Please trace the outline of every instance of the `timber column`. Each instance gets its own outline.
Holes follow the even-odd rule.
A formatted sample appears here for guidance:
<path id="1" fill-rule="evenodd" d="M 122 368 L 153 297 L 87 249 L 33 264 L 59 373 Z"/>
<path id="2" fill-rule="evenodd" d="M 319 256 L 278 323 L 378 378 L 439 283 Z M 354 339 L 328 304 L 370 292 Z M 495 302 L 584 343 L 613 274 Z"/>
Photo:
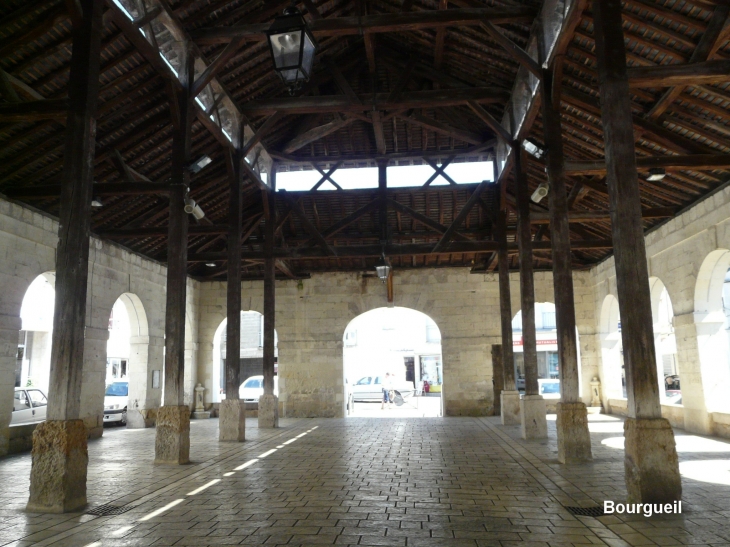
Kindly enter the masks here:
<path id="1" fill-rule="evenodd" d="M 546 403 L 539 393 L 538 382 L 535 319 L 535 305 L 533 267 L 532 238 L 530 223 L 530 199 L 522 145 L 520 141 L 514 149 L 515 159 L 515 172 L 517 192 L 518 224 L 518 245 L 519 249 L 523 350 L 525 377 L 525 394 L 520 401 L 521 432 L 524 439 L 540 439 L 547 438 Z"/>
<path id="2" fill-rule="evenodd" d="M 494 410 L 493 415 L 501 415 L 501 394 L 504 388 L 504 382 L 502 360 L 502 346 L 498 344 L 493 344 L 491 351 L 493 374 L 493 406 Z"/>
<path id="3" fill-rule="evenodd" d="M 86 312 L 92 188 L 96 130 L 96 110 L 98 95 L 101 35 L 103 3 L 93 0 L 81 0 L 77 5 L 81 12 L 73 27 L 73 48 L 70 70 L 69 101 L 64 152 L 64 163 L 60 209 L 59 243 L 57 251 L 56 284 L 47 420 L 37 426 L 33 434 L 32 463 L 27 511 L 60 513 L 77 510 L 87 505 L 86 488 L 88 457 L 86 427 L 80 417 L 80 410 Z"/>
<path id="4" fill-rule="evenodd" d="M 241 278 L 242 169 L 241 162 L 245 161 L 241 154 L 237 151 L 228 155 L 229 184 L 229 231 L 227 241 L 228 263 L 227 288 L 227 305 L 225 387 L 226 398 L 221 402 L 219 418 L 219 441 L 241 442 L 245 440 L 245 403 L 239 399 L 240 374 Z M 242 136 L 238 147 L 243 145 Z"/>
<path id="5" fill-rule="evenodd" d="M 275 259 L 273 255 L 276 218 L 276 203 L 275 199 L 276 177 L 275 164 L 272 164 L 271 173 L 271 188 L 263 194 L 266 215 L 264 248 L 265 252 L 264 281 L 264 325 L 263 360 L 264 394 L 259 398 L 258 409 L 258 428 L 275 428 L 279 426 L 278 405 L 278 398 L 274 393 L 275 351 Z"/>
<path id="6" fill-rule="evenodd" d="M 580 400 L 576 322 L 568 214 L 568 206 L 561 121 L 559 110 L 559 97 L 554 97 L 553 76 L 551 70 L 544 70 L 542 85 L 542 100 L 543 126 L 547 151 L 547 173 L 550 185 L 549 200 L 553 271 L 554 297 L 555 301 L 561 401 L 557 405 L 558 460 L 562 463 L 578 463 L 592 460 L 591 441 L 588 427 L 586 405 Z"/>
<path id="7" fill-rule="evenodd" d="M 500 302 L 500 310 L 502 345 L 503 389 L 500 395 L 501 401 L 501 424 L 506 425 L 517 425 L 521 424 L 520 411 L 520 394 L 516 387 L 514 362 L 511 302 L 511 295 L 509 273 L 509 260 L 506 235 L 506 211 L 502 210 L 498 213 L 497 226 L 497 234 L 499 242 L 498 258 Z"/>
<path id="8" fill-rule="evenodd" d="M 625 422 L 625 478 L 629 503 L 668 503 L 680 499 L 682 490 L 674 435 L 669 422 L 661 417 L 649 282 L 634 144 L 633 128 L 620 0 L 604 0 L 593 3 L 594 29 L 598 62 L 602 117 L 618 296 L 622 325 L 622 334 L 628 401 L 628 417 Z"/>
<path id="9" fill-rule="evenodd" d="M 189 186 L 189 177 L 191 126 L 194 113 L 190 88 L 192 84 L 194 60 L 190 50 L 187 46 L 184 51 L 185 57 L 180 75 L 182 87 L 175 87 L 175 92 L 170 98 L 174 131 L 172 147 L 172 181 L 170 190 L 165 335 L 164 405 L 158 411 L 156 428 L 155 463 L 180 464 L 189 463 L 190 434 L 190 408 L 184 404 L 184 371 L 187 259 L 188 221 L 184 202 Z"/>

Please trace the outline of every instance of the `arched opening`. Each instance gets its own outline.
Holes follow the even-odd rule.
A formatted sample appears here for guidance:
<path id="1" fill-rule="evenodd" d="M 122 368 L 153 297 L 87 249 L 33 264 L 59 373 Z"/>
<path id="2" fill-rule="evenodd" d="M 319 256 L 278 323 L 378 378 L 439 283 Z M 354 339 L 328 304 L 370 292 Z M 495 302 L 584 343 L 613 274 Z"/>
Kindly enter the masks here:
<path id="1" fill-rule="evenodd" d="M 627 398 L 621 335 L 621 326 L 618 299 L 610 294 L 605 297 L 601 310 L 600 325 L 600 334 L 602 365 L 602 381 L 604 401 L 604 407 L 608 399 Z"/>
<path id="2" fill-rule="evenodd" d="M 730 308 L 730 251 L 723 249 L 711 252 L 706 258 L 700 268 L 695 289 L 695 324 L 697 332 L 697 346 L 706 406 L 708 412 L 730 412 L 730 399 L 728 395 L 730 388 Z"/>
<path id="3" fill-rule="evenodd" d="M 256 311 L 241 311 L 240 373 L 241 389 L 239 395 L 249 402 L 258 401 L 258 397 L 263 391 L 263 385 L 262 381 L 263 369 L 264 316 Z M 223 319 L 215 332 L 213 346 L 213 383 L 214 387 L 212 397 L 213 403 L 218 403 L 225 398 L 225 387 L 226 347 L 227 335 L 226 331 L 227 319 Z M 275 330 L 274 352 L 275 356 L 275 394 L 278 390 L 278 335 Z"/>
<path id="4" fill-rule="evenodd" d="M 15 387 L 31 387 L 39 389 L 47 395 L 49 386 L 51 350 L 55 296 L 55 272 L 48 272 L 38 276 L 29 286 L 24 296 L 20 311 L 22 325 L 19 337 L 17 357 Z"/>
<path id="5" fill-rule="evenodd" d="M 549 302 L 535 302 L 535 321 L 538 373 L 538 385 L 540 393 L 545 399 L 560 399 L 560 378 L 555 305 Z M 522 312 L 518 311 L 512 322 L 515 375 L 518 391 L 525 391 L 525 381 Z M 578 354 L 578 371 L 580 384 L 580 354 Z"/>
<path id="6" fill-rule="evenodd" d="M 677 358 L 677 347 L 673 321 L 674 313 L 669 293 L 661 280 L 654 277 L 650 279 L 653 326 L 655 341 L 655 349 L 657 361 L 657 376 L 659 384 L 659 393 L 662 404 L 681 404 L 682 400 L 680 380 L 680 373 Z"/>
<path id="7" fill-rule="evenodd" d="M 151 420 L 148 416 L 149 410 L 159 407 L 161 394 L 160 371 L 155 375 L 148 370 L 149 356 L 149 340 L 148 325 L 145 311 L 140 299 L 132 293 L 124 293 L 116 301 L 111 310 L 109 321 L 109 338 L 107 342 L 107 355 L 105 379 L 104 424 L 128 425 L 132 427 L 147 427 Z"/>
<path id="8" fill-rule="evenodd" d="M 442 415 L 442 394 L 444 383 L 440 330 L 434 321 L 425 314 L 409 308 L 393 307 L 375 309 L 361 314 L 349 323 L 343 335 L 343 359 L 345 378 L 345 396 L 348 406 L 348 416 L 385 417 L 433 417 Z M 384 402 L 384 388 L 391 388 L 395 399 L 391 402 Z"/>

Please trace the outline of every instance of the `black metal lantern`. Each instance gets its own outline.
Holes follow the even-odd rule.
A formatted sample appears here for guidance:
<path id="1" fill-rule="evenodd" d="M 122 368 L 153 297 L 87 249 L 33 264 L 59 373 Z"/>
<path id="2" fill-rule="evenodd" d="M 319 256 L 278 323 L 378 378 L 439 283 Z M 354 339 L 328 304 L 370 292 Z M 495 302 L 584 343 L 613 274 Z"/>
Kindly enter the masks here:
<path id="1" fill-rule="evenodd" d="M 275 69 L 285 84 L 289 85 L 290 89 L 297 89 L 304 82 L 310 79 L 313 62 L 317 47 L 316 42 L 309 28 L 300 11 L 295 7 L 290 7 L 285 10 L 283 15 L 276 18 L 269 29 L 267 34 Z"/>

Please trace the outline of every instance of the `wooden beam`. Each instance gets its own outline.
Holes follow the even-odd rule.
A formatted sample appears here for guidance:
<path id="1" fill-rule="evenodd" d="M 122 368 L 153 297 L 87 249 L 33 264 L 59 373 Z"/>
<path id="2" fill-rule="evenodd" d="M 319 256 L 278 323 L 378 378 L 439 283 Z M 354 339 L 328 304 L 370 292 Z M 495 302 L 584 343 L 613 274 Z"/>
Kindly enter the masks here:
<path id="1" fill-rule="evenodd" d="M 435 108 L 445 106 L 458 106 L 473 101 L 479 103 L 501 103 L 509 99 L 509 93 L 502 89 L 491 87 L 416 91 L 409 93 L 396 102 L 388 103 L 389 93 L 366 94 L 358 95 L 362 104 L 354 104 L 345 96 L 307 96 L 291 98 L 284 97 L 249 101 L 240 108 L 245 115 L 255 116 L 269 114 L 278 111 L 283 111 L 290 114 L 316 114 L 330 112 L 360 112 L 374 110 L 403 110 L 419 108 Z"/>
<path id="2" fill-rule="evenodd" d="M 687 64 L 673 65 L 645 66 L 630 67 L 627 69 L 630 87 L 665 87 L 723 83 L 730 81 L 730 60 L 714 60 Z"/>
<path id="3" fill-rule="evenodd" d="M 378 110 L 374 110 L 371 112 L 371 116 L 377 152 L 380 154 L 386 154 L 386 144 L 384 134 L 384 130 L 382 120 L 382 113 Z"/>
<path id="4" fill-rule="evenodd" d="M 569 223 L 575 223 L 606 222 L 610 222 L 611 218 L 611 213 L 607 210 L 603 211 L 570 211 L 567 216 Z M 672 208 L 653 208 L 642 211 L 642 218 L 647 219 L 664 218 L 673 217 L 676 213 L 676 209 Z M 551 223 L 551 217 L 549 213 L 531 213 L 531 224 L 547 225 Z"/>
<path id="5" fill-rule="evenodd" d="M 539 65 L 528 53 L 506 36 L 491 22 L 482 22 L 480 26 L 511 56 L 533 74 L 539 78 L 542 78 L 542 71 Z"/>
<path id="6" fill-rule="evenodd" d="M 467 104 L 472 111 L 486 124 L 494 131 L 495 135 L 502 138 L 507 143 L 511 144 L 512 140 L 511 134 L 503 127 L 501 123 L 497 120 L 479 104 L 474 101 L 468 101 Z"/>
<path id="7" fill-rule="evenodd" d="M 675 170 L 712 170 L 730 168 L 730 155 L 718 154 L 696 154 L 694 155 L 660 156 L 652 157 L 636 157 L 636 163 L 637 169 L 646 170 L 653 168 L 663 168 L 668 171 Z M 584 175 L 604 175 L 606 171 L 606 164 L 604 160 L 595 160 L 591 161 L 578 160 L 566 162 L 566 173 L 571 176 Z"/>
<path id="8" fill-rule="evenodd" d="M 153 237 L 166 237 L 169 231 L 169 226 L 154 227 L 144 227 L 104 230 L 95 232 L 99 237 L 116 240 L 123 239 L 139 239 Z M 228 234 L 229 230 L 228 225 L 191 225 L 188 229 L 189 235 L 217 235 Z"/>
<path id="9" fill-rule="evenodd" d="M 341 117 L 320 126 L 308 130 L 294 138 L 284 145 L 283 152 L 289 154 L 296 151 L 310 143 L 319 140 L 332 133 L 333 133 L 355 121 L 355 118 L 349 117 Z"/>
<path id="10" fill-rule="evenodd" d="M 381 33 L 394 33 L 446 27 L 477 26 L 486 20 L 496 24 L 521 23 L 532 23 L 536 13 L 535 9 L 517 7 L 513 8 L 478 8 L 456 9 L 441 11 L 425 11 L 328 18 L 312 21 L 309 28 L 316 37 L 347 36 Z M 226 43 L 237 38 L 242 38 L 248 41 L 265 41 L 270 23 L 202 28 L 191 32 L 192 38 L 200 45 Z"/>
<path id="11" fill-rule="evenodd" d="M 1 69 L 0 70 L 0 94 L 5 98 L 7 102 L 14 103 L 20 102 L 20 99 L 9 77 L 8 73 Z"/>
<path id="12" fill-rule="evenodd" d="M 243 39 L 239 38 L 230 42 L 220 54 L 208 65 L 204 71 L 198 78 L 193 85 L 191 93 L 196 97 L 211 82 L 216 75 L 238 52 L 244 43 Z"/>
<path id="13" fill-rule="evenodd" d="M 508 360 L 504 366 L 504 390 L 517 392 L 515 377 L 513 350 L 511 294 L 509 266 L 508 244 L 506 236 L 506 212 L 500 209 L 495 227 L 496 231 L 498 262 L 498 269 L 501 335 L 503 350 L 503 359 Z M 512 423 L 508 417 L 503 415 L 503 422 L 507 425 Z"/>
<path id="14" fill-rule="evenodd" d="M 337 64 L 333 62 L 331 58 L 327 57 L 323 61 L 327 68 L 334 78 L 335 81 L 340 89 L 348 98 L 353 104 L 362 104 L 361 100 L 352 88 L 347 80 L 342 73 Z"/>
<path id="15" fill-rule="evenodd" d="M 338 233 L 353 223 L 366 214 L 378 208 L 380 204 L 380 198 L 378 197 L 365 205 L 359 208 L 349 215 L 340 220 L 322 232 L 323 239 L 331 239 Z M 312 246 L 317 244 L 317 239 L 311 239 L 307 244 L 307 246 Z"/>
<path id="16" fill-rule="evenodd" d="M 68 113 L 69 104 L 67 99 L 44 99 L 42 100 L 37 100 L 13 103 L 6 103 L 0 104 L 0 123 L 31 122 L 50 119 L 57 120 L 65 120 Z"/>
<path id="17" fill-rule="evenodd" d="M 276 204 L 277 192 L 264 193 L 263 199 L 267 201 L 270 214 L 265 220 L 265 230 L 264 249 L 265 255 L 263 293 L 264 306 L 263 345 L 263 385 L 264 395 L 269 396 L 274 395 L 275 355 L 275 313 L 276 309 L 275 302 L 275 267 L 274 246 L 276 215 Z M 278 427 L 278 411 L 273 411 L 272 422 L 262 420 L 263 415 L 259 414 L 260 429 L 266 427 Z"/>
<path id="18" fill-rule="evenodd" d="M 310 191 L 316 191 L 325 181 L 329 181 L 337 190 L 343 190 L 341 186 L 331 177 L 337 169 L 341 166 L 343 162 L 339 161 L 332 166 L 326 173 L 320 166 L 313 162 L 311 163 L 312 167 L 319 172 L 322 176 L 318 182 L 314 186 Z"/>
<path id="19" fill-rule="evenodd" d="M 110 196 L 152 194 L 164 195 L 170 192 L 170 185 L 168 184 L 137 182 L 133 180 L 124 182 L 108 183 L 94 183 L 92 186 L 92 196 L 101 196 L 106 195 Z M 4 189 L 3 192 L 6 196 L 16 199 L 38 199 L 57 198 L 61 195 L 62 185 L 44 185 L 40 186 L 20 187 Z"/>
<path id="20" fill-rule="evenodd" d="M 416 113 L 414 113 L 409 116 L 398 115 L 397 117 L 413 125 L 426 128 L 438 133 L 446 135 L 461 141 L 476 145 L 482 145 L 486 140 L 480 135 L 464 129 L 455 128 L 447 124 Z"/>
<path id="21" fill-rule="evenodd" d="M 91 194 L 96 136 L 96 118 L 99 84 L 102 23 L 102 6 L 94 0 L 81 0 L 83 15 L 79 23 L 72 29 L 73 43 L 70 68 L 69 99 L 63 106 L 68 109 L 68 120 L 63 160 L 63 174 L 59 221 L 60 226 L 56 262 L 55 307 L 54 311 L 47 416 L 49 420 L 76 420 L 80 419 L 87 303 L 89 244 L 91 213 Z M 47 501 L 42 485 L 51 479 L 61 481 L 64 465 L 57 468 L 58 477 L 48 477 L 49 468 L 37 470 L 35 464 L 31 472 L 30 501 L 37 508 L 44 506 Z M 65 502 L 78 503 L 77 495 L 59 494 Z M 80 492 L 85 484 L 85 463 L 84 468 L 84 484 L 77 485 Z"/>
<path id="22" fill-rule="evenodd" d="M 283 113 L 277 111 L 266 120 L 256 131 L 249 141 L 244 144 L 241 151 L 241 156 L 245 158 L 252 149 L 270 132 L 273 127 L 280 119 L 284 117 Z"/>
<path id="23" fill-rule="evenodd" d="M 439 251 L 434 252 L 432 244 L 425 243 L 409 244 L 389 244 L 385 246 L 385 253 L 387 257 L 404 256 L 446 256 L 454 254 L 461 254 L 490 253 L 498 251 L 498 242 L 484 240 L 470 241 L 452 242 Z M 315 247 L 281 248 L 274 249 L 274 257 L 293 260 L 303 259 L 312 260 L 330 260 L 332 256 L 319 246 Z M 379 258 L 384 248 L 379 244 L 368 245 L 345 245 L 332 247 L 338 258 Z M 595 239 L 597 240 L 577 240 L 570 242 L 573 250 L 608 250 L 612 248 L 611 240 Z M 215 260 L 225 260 L 227 255 L 223 253 L 206 253 L 192 254 L 188 257 L 190 262 L 205 262 Z M 242 260 L 259 260 L 264 258 L 263 251 L 244 252 L 242 254 Z M 534 242 L 534 251 L 550 253 L 551 249 L 550 241 Z M 516 253 L 518 248 L 516 243 L 510 243 L 507 250 L 511 253 Z"/>
<path id="24" fill-rule="evenodd" d="M 227 319 L 226 332 L 226 355 L 225 376 L 224 380 L 226 399 L 239 400 L 240 374 L 241 310 L 242 301 L 241 288 L 242 203 L 243 174 L 241 164 L 246 156 L 239 151 L 233 152 L 229 151 L 227 155 L 227 168 L 229 181 L 228 220 L 226 245 L 227 249 L 227 288 L 226 315 Z M 225 437 L 225 432 L 221 430 L 221 440 L 242 440 L 239 434 L 235 435 L 236 439 L 229 439 Z"/>
<path id="25" fill-rule="evenodd" d="M 289 197 L 286 191 L 280 191 L 279 194 L 290 207 L 292 211 L 298 216 L 304 227 L 318 243 L 328 256 L 336 256 L 336 253 L 333 249 L 327 242 L 322 235 L 314 225 L 307 217 L 300 203 Z"/>
<path id="26" fill-rule="evenodd" d="M 487 184 L 492 184 L 492 182 L 485 180 L 477 186 L 467 202 L 439 241 L 433 249 L 433 252 L 438 252 L 442 250 L 451 239 L 470 212 L 473 207 L 478 201 L 481 194 L 486 188 Z"/>
<path id="27" fill-rule="evenodd" d="M 601 120 L 604 129 L 610 209 L 612 213 L 612 233 L 615 244 L 614 254 L 619 305 L 622 322 L 622 335 L 626 374 L 629 416 L 633 418 L 659 419 L 661 415 L 649 280 L 634 141 L 634 128 L 632 122 L 632 109 L 626 65 L 625 41 L 622 23 L 622 8 L 620 0 L 605 0 L 593 3 L 594 31 L 599 69 Z M 668 502 L 664 495 L 657 492 L 639 494 L 629 489 L 629 496 L 642 501 L 648 497 L 655 502 Z M 662 492 L 672 490 L 670 485 L 663 485 Z"/>
<path id="28" fill-rule="evenodd" d="M 364 34 L 364 40 L 366 56 L 368 63 L 368 67 L 371 75 L 374 75 L 376 72 L 375 41 L 375 37 L 372 33 L 368 32 Z"/>
<path id="29" fill-rule="evenodd" d="M 394 209 L 404 214 L 410 215 L 413 219 L 438 233 L 443 234 L 447 231 L 447 227 L 432 219 L 395 200 L 395 199 L 388 198 L 388 204 Z M 453 235 L 455 239 L 466 240 L 466 237 L 457 232 Z"/>

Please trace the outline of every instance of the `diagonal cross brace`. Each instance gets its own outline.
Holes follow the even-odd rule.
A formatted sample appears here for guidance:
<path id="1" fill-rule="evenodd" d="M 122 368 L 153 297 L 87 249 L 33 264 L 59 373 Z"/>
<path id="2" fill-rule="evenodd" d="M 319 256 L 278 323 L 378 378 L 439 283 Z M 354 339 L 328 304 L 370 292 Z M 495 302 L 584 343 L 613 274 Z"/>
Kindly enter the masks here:
<path id="1" fill-rule="evenodd" d="M 435 246 L 432 252 L 436 253 L 442 251 L 452 238 L 457 230 L 464 221 L 474 206 L 480 198 L 481 194 L 491 182 L 486 180 L 485 180 L 476 188 L 467 202 L 444 234 L 439 242 Z"/>

